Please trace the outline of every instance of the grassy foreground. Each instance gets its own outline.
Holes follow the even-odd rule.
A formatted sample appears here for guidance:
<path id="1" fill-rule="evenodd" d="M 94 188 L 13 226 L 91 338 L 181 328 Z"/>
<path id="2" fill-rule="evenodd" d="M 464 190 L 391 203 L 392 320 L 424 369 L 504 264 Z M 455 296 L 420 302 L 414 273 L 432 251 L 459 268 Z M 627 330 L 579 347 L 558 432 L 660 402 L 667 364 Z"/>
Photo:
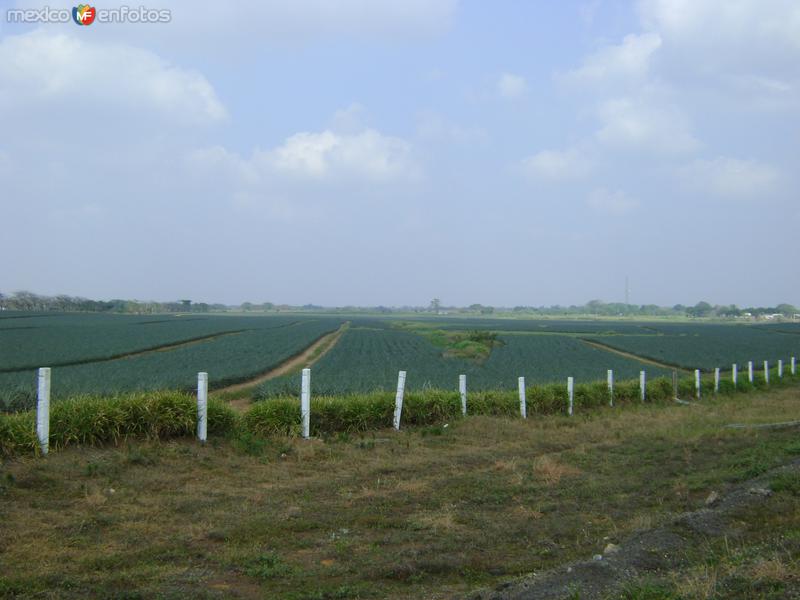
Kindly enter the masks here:
<path id="1" fill-rule="evenodd" d="M 116 443 L 133 438 L 162 439 L 193 436 L 197 426 L 196 401 L 191 394 L 173 391 L 131 393 L 107 397 L 79 396 L 53 403 L 51 408 L 49 445 L 54 451 L 73 445 L 93 445 Z M 313 397 L 311 405 L 311 435 L 324 437 L 384 429 L 392 423 L 395 401 L 393 392 L 376 391 L 371 393 Z M 279 435 L 298 435 L 300 431 L 300 414 L 297 397 L 276 397 L 258 402 L 240 416 L 224 399 L 211 397 L 208 406 L 208 434 L 243 438 Z M 451 390 L 425 389 L 406 392 L 402 415 L 402 426 L 434 425 L 463 417 L 459 393 Z M 35 409 L 14 413 L 0 413 L 0 457 L 39 452 Z M 520 411 L 518 393 L 514 390 L 488 390 L 469 393 L 467 403 L 469 416 L 518 416 Z M 568 398 L 566 386 L 557 384 L 529 386 L 526 390 L 527 413 L 530 417 L 567 413 Z M 575 413 L 605 408 L 611 403 L 605 382 L 575 385 L 574 407 Z M 638 381 L 615 382 L 613 402 L 617 409 L 642 403 Z M 647 383 L 647 403 L 671 402 L 674 394 L 672 382 L 664 378 L 656 378 Z M 719 395 L 724 396 L 767 389 L 767 382 L 761 375 L 754 377 L 754 382 L 740 381 L 737 388 L 727 379 L 720 382 Z M 678 382 L 679 397 L 692 399 L 695 394 L 694 380 L 682 379 Z M 780 379 L 775 372 L 772 378 L 772 388 L 796 385 L 800 377 L 788 374 Z M 701 381 L 702 398 L 714 396 L 713 382 L 707 378 Z"/>
<path id="2" fill-rule="evenodd" d="M 650 527 L 674 514 L 702 506 L 709 493 L 750 478 L 800 455 L 798 429 L 729 429 L 724 425 L 800 419 L 800 395 L 795 387 L 708 399 L 690 406 L 634 403 L 625 410 L 595 410 L 531 419 L 478 416 L 398 432 L 346 433 L 306 441 L 284 436 L 260 437 L 245 429 L 227 437 L 217 435 L 204 447 L 188 439 L 130 440 L 114 447 L 67 448 L 44 459 L 28 456 L 6 459 L 0 466 L 0 597 L 11 598 L 355 598 L 447 598 L 518 575 L 589 557 L 637 529 Z M 742 531 L 694 558 L 691 568 L 637 584 L 623 598 L 783 598 L 797 592 L 800 579 L 800 480 L 776 481 L 775 492 L 760 512 L 742 515 Z"/>

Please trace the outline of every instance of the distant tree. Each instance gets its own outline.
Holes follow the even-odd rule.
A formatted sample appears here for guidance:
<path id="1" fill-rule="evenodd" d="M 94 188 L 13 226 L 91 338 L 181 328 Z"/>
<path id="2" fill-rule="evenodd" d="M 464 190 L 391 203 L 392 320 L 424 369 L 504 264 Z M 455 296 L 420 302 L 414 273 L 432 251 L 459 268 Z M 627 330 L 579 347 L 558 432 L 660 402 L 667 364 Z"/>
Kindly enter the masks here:
<path id="1" fill-rule="evenodd" d="M 430 301 L 429 308 L 432 312 L 437 312 L 439 311 L 441 307 L 441 303 L 440 299 L 436 298 Z"/>
<path id="2" fill-rule="evenodd" d="M 781 303 L 776 308 L 776 312 L 783 314 L 785 316 L 792 316 L 800 311 L 794 306 L 786 303 Z"/>
<path id="3" fill-rule="evenodd" d="M 708 316 L 712 313 L 713 308 L 709 303 L 704 301 L 700 301 L 693 307 L 688 308 L 686 311 L 690 316 L 699 317 L 703 317 Z"/>
<path id="4" fill-rule="evenodd" d="M 598 299 L 595 299 L 590 301 L 586 304 L 585 308 L 588 313 L 597 315 L 605 313 L 606 306 L 604 302 Z"/>

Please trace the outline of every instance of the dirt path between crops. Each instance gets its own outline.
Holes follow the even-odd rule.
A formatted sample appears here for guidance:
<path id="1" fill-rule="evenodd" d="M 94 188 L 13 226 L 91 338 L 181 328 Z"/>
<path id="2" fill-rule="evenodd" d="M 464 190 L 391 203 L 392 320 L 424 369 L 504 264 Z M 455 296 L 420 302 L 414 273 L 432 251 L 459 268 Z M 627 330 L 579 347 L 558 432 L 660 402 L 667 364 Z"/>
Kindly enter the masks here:
<path id="1" fill-rule="evenodd" d="M 599 342 L 583 338 L 579 338 L 583 343 L 601 350 L 613 353 L 646 364 L 648 364 L 669 370 L 676 370 L 685 373 L 690 373 L 692 372 L 688 369 L 650 359 L 631 353 L 620 350 Z"/>
<path id="2" fill-rule="evenodd" d="M 349 320 L 335 331 L 323 336 L 309 346 L 299 354 L 289 358 L 275 368 L 247 381 L 222 388 L 213 391 L 214 394 L 237 392 L 249 389 L 269 380 L 312 365 L 328 353 L 337 343 L 350 324 Z M 228 404 L 238 411 L 242 412 L 251 404 L 248 397 L 232 399 Z"/>
<path id="3" fill-rule="evenodd" d="M 609 544 L 602 554 L 596 554 L 592 559 L 570 563 L 542 573 L 534 573 L 523 578 L 497 586 L 494 590 L 481 590 L 468 595 L 468 600 L 559 600 L 579 597 L 584 600 L 606 598 L 620 591 L 626 583 L 644 577 L 658 575 L 688 567 L 688 550 L 698 550 L 714 538 L 736 539 L 741 532 L 741 515 L 746 511 L 764 505 L 772 493 L 769 482 L 779 473 L 800 473 L 800 461 L 796 460 L 707 499 L 706 507 L 682 514 L 661 526 L 637 532 L 618 545 Z"/>

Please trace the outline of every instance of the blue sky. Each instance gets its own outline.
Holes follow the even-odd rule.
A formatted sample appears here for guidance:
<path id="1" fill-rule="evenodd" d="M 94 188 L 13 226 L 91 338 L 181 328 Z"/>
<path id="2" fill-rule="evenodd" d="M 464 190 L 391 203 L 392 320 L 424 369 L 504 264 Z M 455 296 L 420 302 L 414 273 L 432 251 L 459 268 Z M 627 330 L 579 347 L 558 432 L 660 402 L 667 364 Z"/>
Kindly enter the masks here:
<path id="1" fill-rule="evenodd" d="M 435 296 L 446 304 L 541 305 L 623 300 L 625 275 L 630 277 L 632 303 L 800 304 L 798 276 L 798 139 L 800 124 L 800 5 L 790 0 L 644 0 L 640 2 L 458 2 L 454 0 L 231 2 L 232 17 L 221 18 L 218 3 L 179 1 L 146 5 L 172 11 L 167 24 L 8 24 L 5 10 L 44 4 L 0 1 L 0 202 L 4 226 L 0 289 L 125 298 L 375 305 L 426 304 Z"/>

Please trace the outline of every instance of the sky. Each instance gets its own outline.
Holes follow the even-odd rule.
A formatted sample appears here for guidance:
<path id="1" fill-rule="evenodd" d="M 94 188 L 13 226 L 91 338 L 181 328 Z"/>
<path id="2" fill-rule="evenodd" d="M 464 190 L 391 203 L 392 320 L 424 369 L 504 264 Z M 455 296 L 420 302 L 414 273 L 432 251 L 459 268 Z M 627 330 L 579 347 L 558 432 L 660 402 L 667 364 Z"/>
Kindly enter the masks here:
<path id="1" fill-rule="evenodd" d="M 98 298 L 341 305 L 427 305 L 434 296 L 447 305 L 531 306 L 624 300 L 628 276 L 631 303 L 773 305 L 785 301 L 800 306 L 800 201 L 800 4 L 796 0 L 482 1 L 433 0 L 240 0 L 232 3 L 154 0 L 143 5 L 170 11 L 167 23 L 8 23 L 8 8 L 73 8 L 54 1 L 0 1 L 0 292 L 24 290 Z"/>

